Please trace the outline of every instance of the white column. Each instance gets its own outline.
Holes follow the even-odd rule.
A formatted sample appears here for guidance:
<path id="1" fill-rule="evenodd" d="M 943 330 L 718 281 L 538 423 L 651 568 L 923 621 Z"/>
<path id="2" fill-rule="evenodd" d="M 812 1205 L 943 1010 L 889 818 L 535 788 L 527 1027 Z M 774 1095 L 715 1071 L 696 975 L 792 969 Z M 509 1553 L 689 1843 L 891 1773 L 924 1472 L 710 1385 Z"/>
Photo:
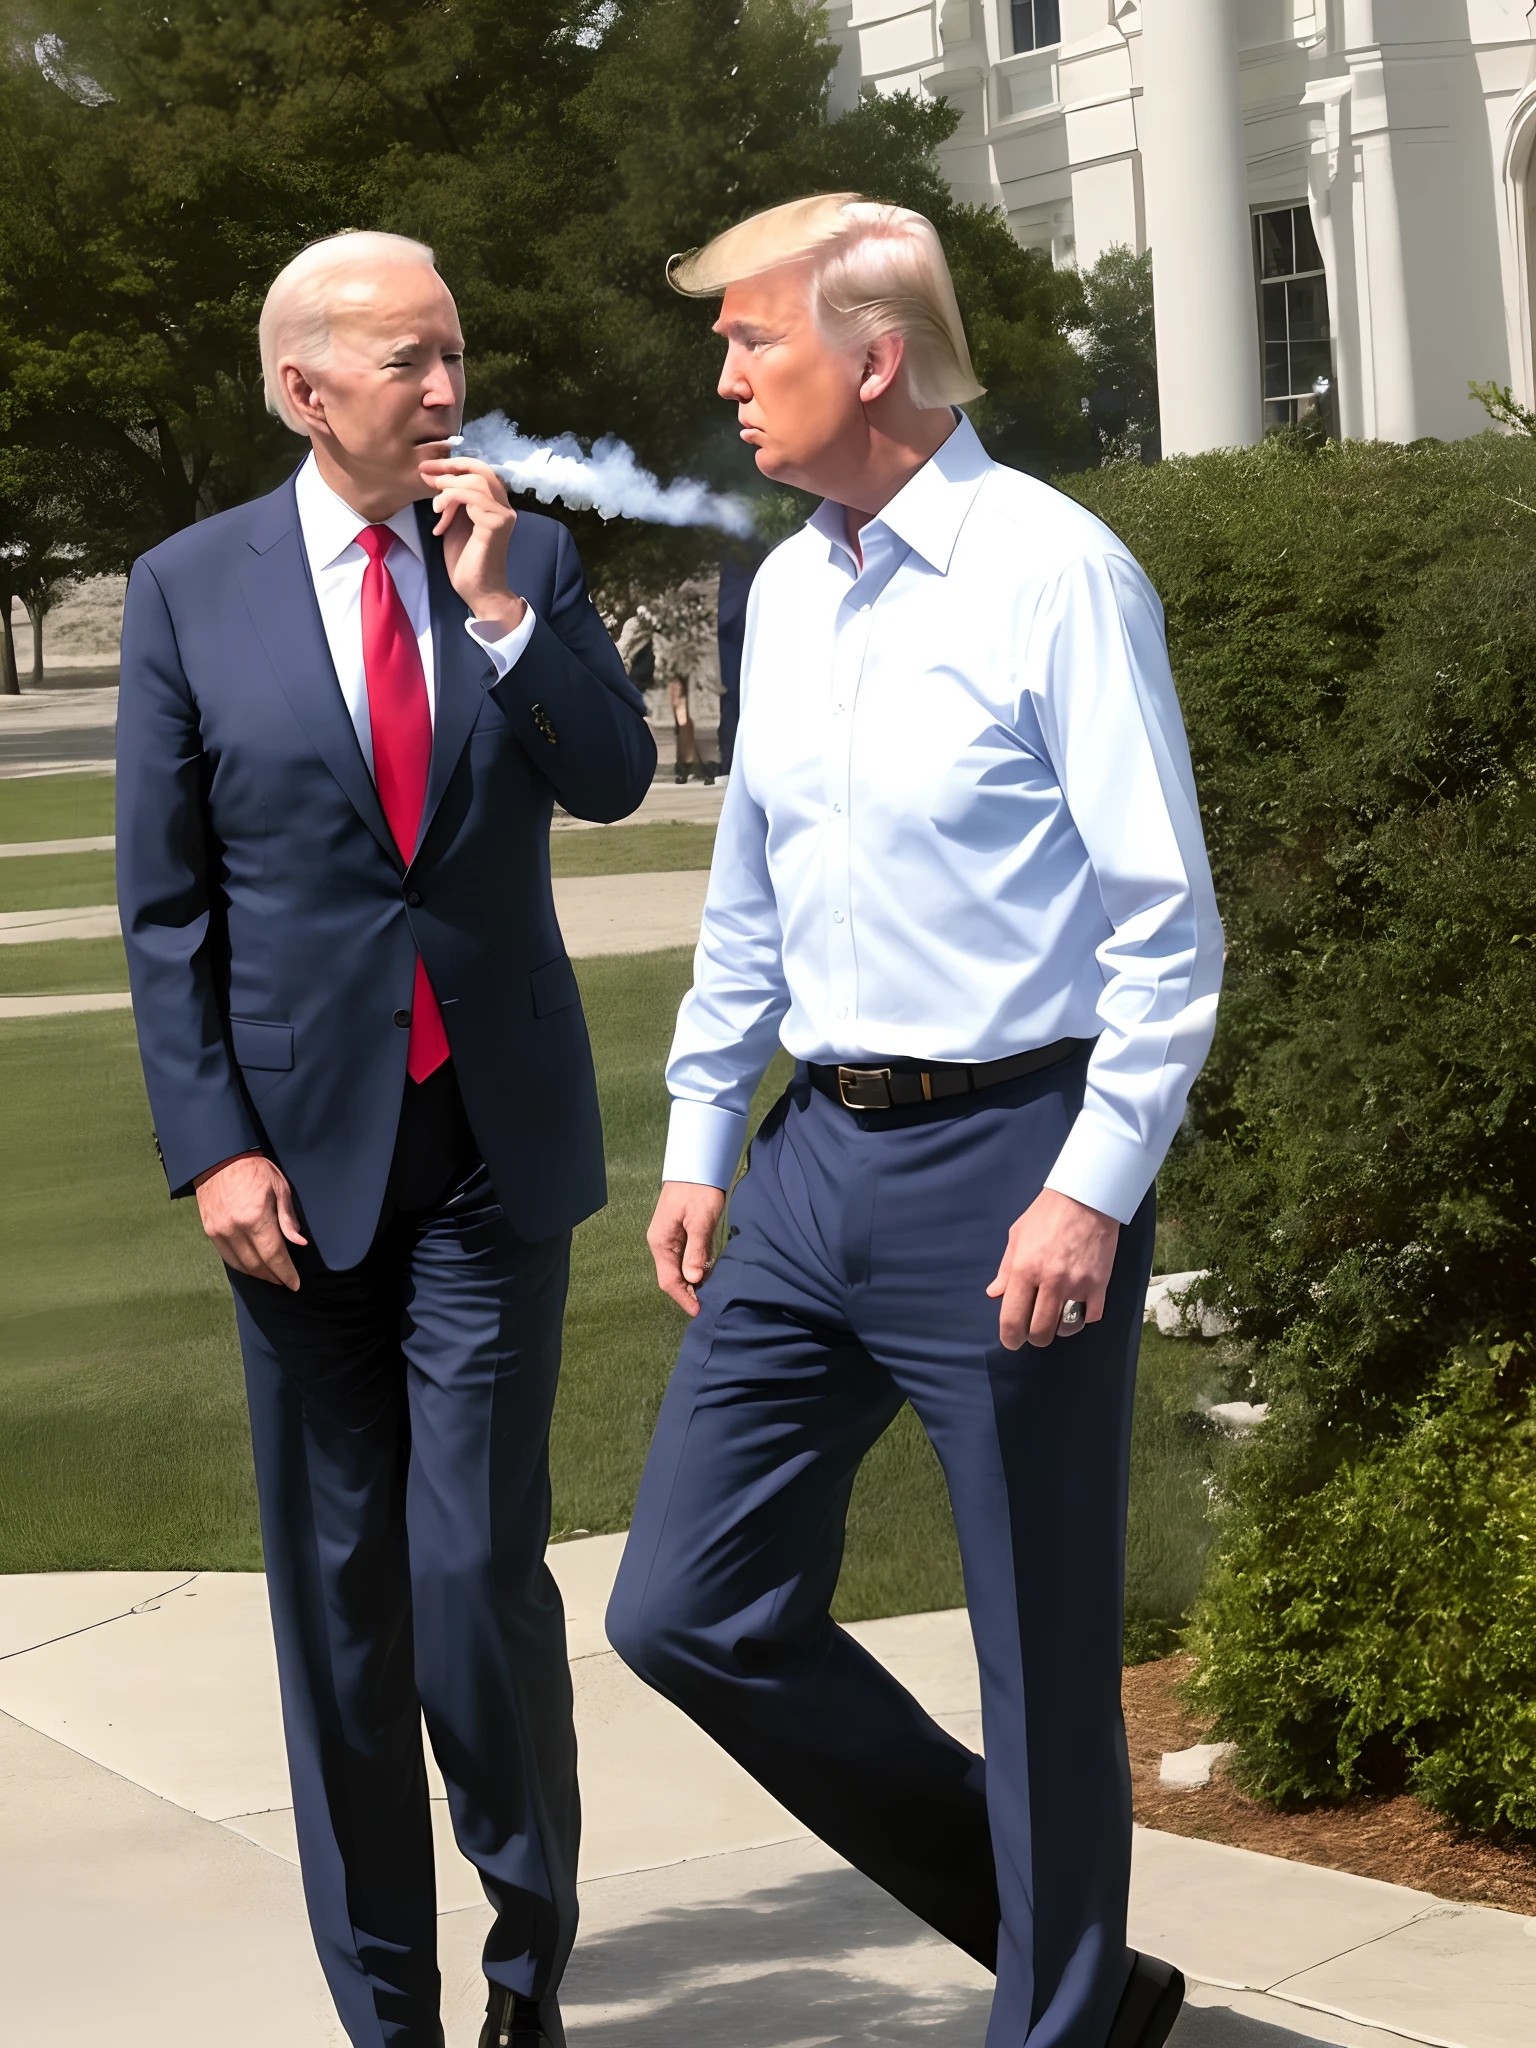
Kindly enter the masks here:
<path id="1" fill-rule="evenodd" d="M 1148 233 L 1152 254 L 1162 445 L 1165 455 L 1255 443 L 1262 434 L 1258 331 L 1233 0 L 1142 0 L 1143 118 L 1142 146 Z"/>

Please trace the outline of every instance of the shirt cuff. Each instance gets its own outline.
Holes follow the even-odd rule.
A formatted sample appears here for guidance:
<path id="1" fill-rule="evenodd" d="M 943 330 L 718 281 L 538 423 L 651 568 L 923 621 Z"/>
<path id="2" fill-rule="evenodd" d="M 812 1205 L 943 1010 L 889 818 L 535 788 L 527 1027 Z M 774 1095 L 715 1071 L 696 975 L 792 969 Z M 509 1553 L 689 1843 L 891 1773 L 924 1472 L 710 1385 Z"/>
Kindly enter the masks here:
<path id="1" fill-rule="evenodd" d="M 520 623 L 509 632 L 502 633 L 493 622 L 481 621 L 472 618 L 465 621 L 465 631 L 490 657 L 496 668 L 498 681 L 506 676 L 522 655 L 534 630 L 536 618 L 532 607 L 525 602 L 524 615 Z"/>
<path id="2" fill-rule="evenodd" d="M 747 1131 L 746 1115 L 686 1099 L 673 1099 L 661 1178 L 729 1189 L 735 1177 Z"/>
<path id="3" fill-rule="evenodd" d="M 1132 1220 L 1156 1177 L 1157 1164 L 1141 1144 L 1080 1111 L 1044 1185 L 1126 1225 Z"/>

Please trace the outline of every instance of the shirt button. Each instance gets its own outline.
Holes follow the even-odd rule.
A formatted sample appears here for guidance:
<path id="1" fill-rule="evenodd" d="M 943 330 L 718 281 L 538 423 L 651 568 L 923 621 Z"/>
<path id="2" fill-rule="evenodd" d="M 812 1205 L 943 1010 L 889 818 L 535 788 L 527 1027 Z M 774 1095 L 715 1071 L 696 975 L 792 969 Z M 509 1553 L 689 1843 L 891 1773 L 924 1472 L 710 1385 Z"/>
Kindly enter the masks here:
<path id="1" fill-rule="evenodd" d="M 414 889 L 409 889 L 405 895 L 405 902 L 410 907 L 419 907 L 423 901 L 420 892 Z"/>
<path id="2" fill-rule="evenodd" d="M 407 1009 L 398 1009 L 393 1014 L 393 1022 L 397 1028 L 408 1029 L 411 1022 L 411 1011 Z"/>
<path id="3" fill-rule="evenodd" d="M 836 1012 L 838 1020 L 846 1020 L 848 1013 L 848 1007 L 845 1005 L 839 1007 Z"/>
<path id="4" fill-rule="evenodd" d="M 834 813 L 841 814 L 843 807 L 840 802 L 834 802 L 833 807 Z"/>
<path id="5" fill-rule="evenodd" d="M 833 914 L 834 921 L 840 924 L 844 921 L 844 913 L 840 910 L 835 910 Z"/>

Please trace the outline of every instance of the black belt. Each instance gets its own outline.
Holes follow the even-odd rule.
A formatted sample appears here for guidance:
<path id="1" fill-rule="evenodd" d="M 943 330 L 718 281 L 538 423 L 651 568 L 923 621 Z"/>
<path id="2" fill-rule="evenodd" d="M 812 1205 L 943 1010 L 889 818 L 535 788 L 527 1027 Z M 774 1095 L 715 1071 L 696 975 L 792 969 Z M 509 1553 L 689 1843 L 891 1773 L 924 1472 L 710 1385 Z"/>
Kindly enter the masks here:
<path id="1" fill-rule="evenodd" d="M 852 1111 L 878 1111 L 946 1099 L 981 1091 L 1050 1067 L 1091 1045 L 1095 1041 L 1079 1038 L 1064 1038 L 1043 1047 L 998 1060 L 977 1064 L 926 1064 L 911 1060 L 891 1060 L 859 1065 L 806 1065 L 810 1081 L 820 1092 Z"/>

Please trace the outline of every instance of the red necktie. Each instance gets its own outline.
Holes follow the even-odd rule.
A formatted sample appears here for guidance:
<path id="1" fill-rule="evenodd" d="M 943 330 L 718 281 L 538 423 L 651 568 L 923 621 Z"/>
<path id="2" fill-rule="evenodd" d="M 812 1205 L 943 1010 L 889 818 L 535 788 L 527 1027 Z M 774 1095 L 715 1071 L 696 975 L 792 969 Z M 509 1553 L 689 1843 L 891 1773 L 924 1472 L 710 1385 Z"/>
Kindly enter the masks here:
<path id="1" fill-rule="evenodd" d="M 361 612 L 363 653 L 373 746 L 375 780 L 383 811 L 404 861 L 413 859 L 425 799 L 432 746 L 432 725 L 425 678 L 416 635 L 384 559 L 395 536 L 387 526 L 369 525 L 356 537 L 369 558 L 363 575 Z M 407 1056 L 407 1074 L 419 1084 L 447 1060 L 450 1050 L 439 1006 L 419 953 L 416 965 Z"/>

